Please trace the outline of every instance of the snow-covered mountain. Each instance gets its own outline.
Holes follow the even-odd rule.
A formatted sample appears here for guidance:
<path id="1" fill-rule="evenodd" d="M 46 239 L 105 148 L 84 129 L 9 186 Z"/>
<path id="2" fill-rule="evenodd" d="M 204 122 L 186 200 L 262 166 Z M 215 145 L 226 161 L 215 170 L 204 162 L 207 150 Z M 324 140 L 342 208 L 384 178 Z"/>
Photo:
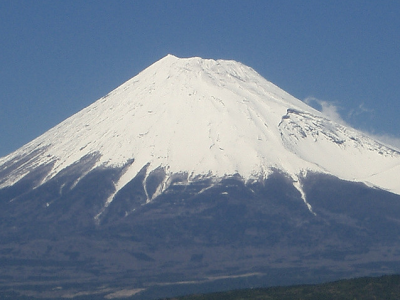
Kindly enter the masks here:
<path id="1" fill-rule="evenodd" d="M 355 130 L 336 123 L 266 80 L 252 69 L 238 62 L 195 58 L 183 59 L 168 55 L 105 96 L 16 151 L 0 159 L 0 172 L 7 175 L 0 178 L 0 188 L 11 186 L 37 168 L 47 166 L 47 171 L 37 185 L 43 184 L 71 165 L 78 164 L 84 157 L 95 156 L 96 160 L 82 172 L 80 178 L 98 167 L 125 167 L 120 177 L 115 180 L 115 194 L 137 175 L 147 165 L 147 174 L 161 167 L 167 173 L 158 192 L 166 188 L 174 174 L 185 173 L 188 181 L 205 177 L 222 178 L 238 173 L 245 181 L 268 177 L 276 168 L 287 174 L 296 182 L 309 171 L 331 174 L 342 179 L 362 182 L 400 194 L 400 153 L 391 149 Z"/>
<path id="2" fill-rule="evenodd" d="M 2 290 L 40 298 L 60 298 L 78 295 L 101 295 L 109 299 L 129 292 L 138 293 L 137 299 L 158 299 L 185 293 L 254 286 L 311 283 L 350 277 L 400 272 L 400 153 L 353 129 L 336 123 L 266 80 L 252 69 L 237 62 L 196 58 L 182 59 L 168 55 L 102 98 L 14 152 L 0 159 L 0 274 Z"/>

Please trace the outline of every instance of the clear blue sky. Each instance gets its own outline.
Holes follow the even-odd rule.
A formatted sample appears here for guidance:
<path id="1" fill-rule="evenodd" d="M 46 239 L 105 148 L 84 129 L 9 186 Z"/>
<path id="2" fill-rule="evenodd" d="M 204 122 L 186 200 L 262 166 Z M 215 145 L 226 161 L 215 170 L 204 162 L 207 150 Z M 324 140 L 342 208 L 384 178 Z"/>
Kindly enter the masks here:
<path id="1" fill-rule="evenodd" d="M 301 100 L 313 97 L 319 101 L 326 101 L 325 106 L 337 113 L 348 123 L 357 128 L 380 135 L 386 134 L 398 141 L 400 135 L 400 1 L 336 0 L 294 0 L 192 1 L 188 0 L 138 1 L 75 1 L 39 0 L 35 1 L 1 0 L 0 8 L 0 156 L 6 155 L 44 132 L 74 113 L 87 106 L 168 53 L 181 57 L 197 56 L 218 59 L 234 59 L 252 67 L 263 76 Z"/>

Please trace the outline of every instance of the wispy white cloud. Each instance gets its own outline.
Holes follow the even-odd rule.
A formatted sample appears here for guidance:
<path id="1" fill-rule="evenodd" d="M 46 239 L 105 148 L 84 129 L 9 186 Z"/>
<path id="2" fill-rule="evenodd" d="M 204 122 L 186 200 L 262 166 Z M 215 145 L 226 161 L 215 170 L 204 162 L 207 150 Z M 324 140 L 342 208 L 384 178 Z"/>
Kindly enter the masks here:
<path id="1" fill-rule="evenodd" d="M 307 97 L 304 102 L 318 110 L 323 114 L 329 119 L 343 125 L 353 127 L 346 122 L 343 118 L 340 113 L 343 109 L 331 102 L 315 98 L 316 97 Z M 365 134 L 378 141 L 388 146 L 400 151 L 400 138 L 389 134 L 379 134 L 373 133 L 363 130 L 357 129 Z M 366 107 L 364 103 L 361 103 L 357 108 L 350 110 L 347 114 L 347 120 L 366 113 L 373 113 L 373 110 Z"/>
<path id="2" fill-rule="evenodd" d="M 348 116 L 349 118 L 356 117 L 363 114 L 367 113 L 370 114 L 374 112 L 374 110 L 372 109 L 367 108 L 364 103 L 362 103 L 356 108 L 349 111 Z"/>
<path id="3" fill-rule="evenodd" d="M 340 124 L 347 125 L 346 121 L 342 118 L 339 112 L 340 108 L 332 103 L 324 100 L 318 99 L 314 97 L 307 97 L 304 101 L 304 102 L 320 111 L 323 114 L 329 119 L 336 122 Z"/>

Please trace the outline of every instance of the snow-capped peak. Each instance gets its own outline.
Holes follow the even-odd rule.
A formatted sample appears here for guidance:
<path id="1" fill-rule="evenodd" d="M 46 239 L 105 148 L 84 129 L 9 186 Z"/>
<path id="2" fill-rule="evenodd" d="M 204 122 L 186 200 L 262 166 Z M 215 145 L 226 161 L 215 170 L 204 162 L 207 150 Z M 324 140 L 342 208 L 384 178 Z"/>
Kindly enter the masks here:
<path id="1" fill-rule="evenodd" d="M 51 166 L 42 183 L 48 181 L 65 168 L 79 162 L 82 158 L 95 155 L 97 159 L 88 171 L 100 167 L 126 167 L 120 178 L 116 181 L 116 192 L 131 180 L 147 165 L 147 173 L 162 167 L 168 176 L 177 173 L 187 173 L 189 180 L 199 176 L 218 178 L 238 174 L 245 180 L 265 178 L 275 169 L 282 170 L 296 181 L 303 172 L 311 171 L 328 173 L 347 180 L 362 181 L 400 194 L 400 185 L 393 178 L 393 174 L 400 174 L 400 154 L 357 132 L 329 120 L 320 113 L 263 78 L 251 68 L 234 61 L 203 59 L 197 57 L 184 59 L 167 55 L 116 89 L 21 148 L 0 160 L 0 171 L 13 167 L 6 178 L 0 181 L 0 188 L 14 184 L 35 168 L 45 165 Z M 30 157 L 22 162 L 23 157 Z"/>

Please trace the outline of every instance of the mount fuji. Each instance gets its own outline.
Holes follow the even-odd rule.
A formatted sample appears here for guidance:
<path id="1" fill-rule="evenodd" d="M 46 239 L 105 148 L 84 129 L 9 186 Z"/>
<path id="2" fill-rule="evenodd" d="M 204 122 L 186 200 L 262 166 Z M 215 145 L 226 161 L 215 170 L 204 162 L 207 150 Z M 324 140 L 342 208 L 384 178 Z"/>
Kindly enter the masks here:
<path id="1" fill-rule="evenodd" d="M 183 59 L 167 55 L 108 94 L 14 152 L 0 159 L 0 260 L 5 267 L 0 270 L 0 289 L 38 297 L 79 297 L 83 293 L 108 297 L 129 294 L 140 299 L 171 296 L 190 291 L 208 291 L 234 287 L 317 282 L 339 278 L 399 272 L 400 220 L 400 152 L 354 129 L 335 122 L 263 78 L 253 69 L 234 61 L 193 58 Z"/>

